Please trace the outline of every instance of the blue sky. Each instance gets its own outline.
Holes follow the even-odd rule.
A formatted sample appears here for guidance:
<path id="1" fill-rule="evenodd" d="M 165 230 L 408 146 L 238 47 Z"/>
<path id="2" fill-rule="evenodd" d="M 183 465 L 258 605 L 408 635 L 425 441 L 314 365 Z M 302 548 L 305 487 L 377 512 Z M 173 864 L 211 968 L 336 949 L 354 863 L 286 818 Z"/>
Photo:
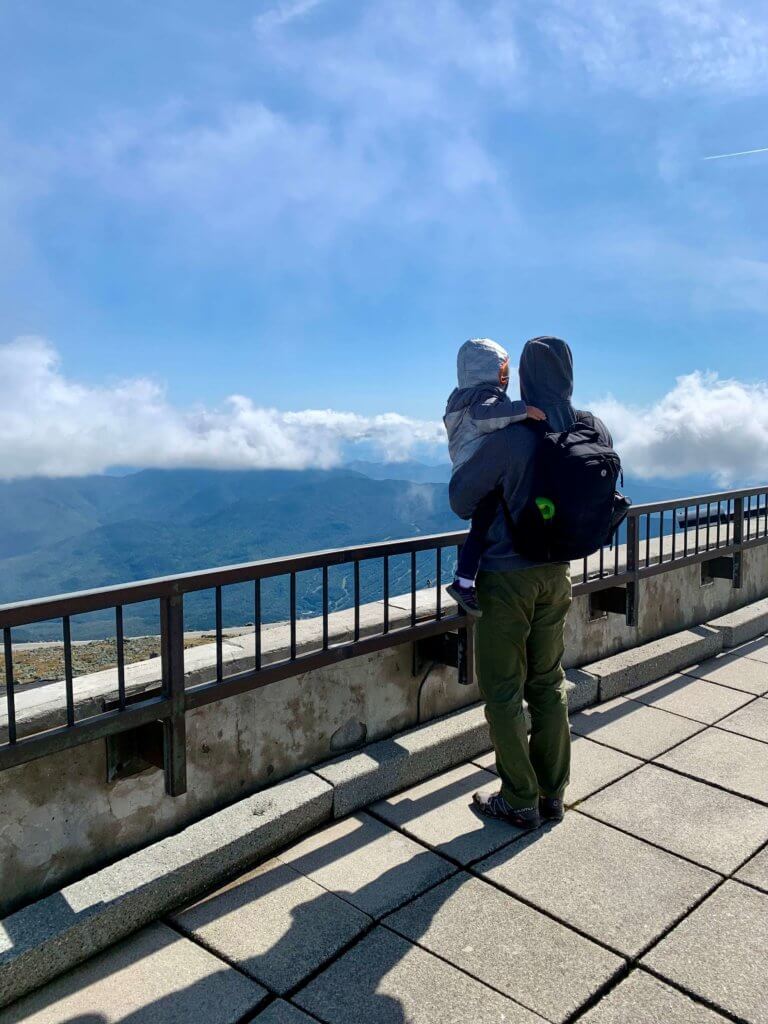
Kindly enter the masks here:
<path id="1" fill-rule="evenodd" d="M 576 350 L 577 397 L 612 411 L 640 472 L 705 469 L 724 478 L 747 428 L 761 469 L 768 469 L 766 330 L 768 275 L 766 200 L 768 153 L 707 162 L 706 156 L 768 146 L 768 15 L 764 5 L 736 0 L 542 0 L 374 0 L 301 0 L 36 3 L 7 0 L 0 11 L 0 345 L 6 345 L 6 399 L 24 391 L 8 368 L 26 376 L 28 391 L 47 394 L 36 423 L 51 404 L 112 407 L 124 398 L 126 422 L 140 392 L 172 419 L 213 421 L 230 438 L 232 394 L 248 399 L 250 412 L 233 427 L 247 449 L 254 413 L 330 409 L 367 418 L 359 430 L 376 433 L 369 417 L 391 413 L 433 425 L 453 384 L 455 349 L 469 335 L 492 336 L 516 353 L 527 336 L 556 332 Z M 14 461 L 6 457 L 34 401 L 25 395 L 12 430 L 0 428 L 0 473 L 18 474 L 24 458 L 33 471 L 98 469 L 110 453 L 93 456 L 104 422 L 59 418 L 70 450 L 90 431 L 81 459 L 46 449 L 44 429 Z M 123 435 L 109 442 L 126 456 L 150 459 L 151 436 L 136 453 Z M 305 417 L 285 444 L 301 445 L 309 428 Z M 689 446 L 679 467 L 668 455 L 673 442 Z M 698 371 L 715 376 L 692 378 L 682 392 L 675 379 Z M 426 425 L 415 433 L 426 444 L 436 435 Z M 279 451 L 253 459 L 281 464 Z M 686 424 L 692 409 L 702 415 L 695 429 Z"/>

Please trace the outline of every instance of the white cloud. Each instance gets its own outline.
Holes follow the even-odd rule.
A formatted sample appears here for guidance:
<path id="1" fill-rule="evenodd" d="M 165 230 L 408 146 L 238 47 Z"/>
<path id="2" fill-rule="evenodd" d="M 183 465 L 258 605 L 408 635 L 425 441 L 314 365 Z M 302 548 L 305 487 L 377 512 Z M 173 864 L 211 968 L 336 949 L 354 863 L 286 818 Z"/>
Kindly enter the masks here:
<path id="1" fill-rule="evenodd" d="M 674 92 L 724 92 L 750 94 L 765 90 L 768 80 L 768 28 L 763 7 L 748 0 L 637 0 L 622 5 L 613 0 L 554 0 L 539 24 L 544 35 L 553 41 L 571 65 L 581 65 L 595 85 L 624 88 L 645 97 Z"/>
<path id="2" fill-rule="evenodd" d="M 321 234 L 330 221 L 337 227 L 360 216 L 368 207 L 391 192 L 395 183 L 392 160 L 373 161 L 354 132 L 337 139 L 324 122 L 285 117 L 261 103 L 225 104 L 199 123 L 183 105 L 168 105 L 149 120 L 125 115 L 94 135 L 85 147 L 79 139 L 67 146 L 67 164 L 72 174 L 85 174 L 109 192 L 143 207 L 154 207 L 189 224 L 193 231 L 207 228 L 211 237 L 224 230 L 228 235 L 244 233 L 252 240 L 254 229 L 295 214 L 304 234 Z"/>
<path id="3" fill-rule="evenodd" d="M 249 89 L 205 99 L 191 94 L 164 100 L 142 110 L 108 110 L 98 121 L 83 119 L 66 136 L 40 152 L 40 165 L 53 182 L 86 181 L 100 193 L 154 212 L 174 223 L 174 231 L 198 236 L 201 228 L 215 247 L 226 236 L 242 236 L 252 245 L 255 231 L 277 225 L 288 228 L 290 237 L 273 232 L 269 246 L 296 250 L 292 229 L 305 241 L 327 240 L 349 225 L 377 220 L 437 220 L 445 227 L 445 201 L 479 192 L 493 194 L 495 204 L 509 208 L 508 184 L 501 182 L 493 153 L 485 137 L 491 104 L 519 81 L 517 43 L 503 4 L 493 3 L 480 18 L 469 14 L 458 0 L 419 5 L 400 0 L 356 7 L 339 27 L 306 34 L 303 20 L 322 0 L 284 0 L 263 10 L 253 21 L 252 58 L 279 82 L 283 75 L 295 99 L 285 105 L 269 90 Z"/>
<path id="4" fill-rule="evenodd" d="M 724 380 L 712 373 L 695 372 L 678 378 L 674 387 L 652 407 L 640 408 L 632 407 L 611 398 L 592 403 L 591 407 L 609 426 L 627 471 L 641 477 L 677 477 L 689 474 L 707 474 L 724 486 L 737 481 L 763 481 L 768 478 L 768 381 L 747 384 L 734 380 Z"/>
<path id="5" fill-rule="evenodd" d="M 327 468 L 341 463 L 350 446 L 361 444 L 385 460 L 402 460 L 421 448 L 440 448 L 445 444 L 442 422 L 421 421 L 390 413 L 369 417 L 331 410 L 280 411 L 256 406 L 248 397 L 234 395 L 220 408 L 179 409 L 171 404 L 160 386 L 144 378 L 97 387 L 80 384 L 63 375 L 55 349 L 43 339 L 26 337 L 0 347 L 0 477 L 81 475 L 100 472 L 111 466 L 231 468 Z"/>
<path id="6" fill-rule="evenodd" d="M 268 9 L 256 15 L 253 21 L 254 28 L 258 31 L 263 31 L 286 25 L 292 21 L 301 17 L 320 5 L 324 0 L 281 0 L 283 1 L 269 6 Z"/>
<path id="7" fill-rule="evenodd" d="M 162 233 L 167 244 L 189 252 L 191 238 L 209 255 L 239 237 L 252 246 L 256 233 L 270 227 L 269 251 L 286 250 L 289 259 L 308 242 L 329 240 L 351 225 L 430 221 L 446 232 L 459 232 L 456 198 L 480 199 L 471 215 L 473 226 L 507 224 L 521 204 L 508 141 L 498 146 L 500 112 L 550 110 L 594 88 L 623 89 L 643 96 L 691 91 L 754 92 L 768 88 L 768 24 L 763 13 L 742 0 L 644 0 L 619 6 L 614 0 L 551 0 L 532 9 L 498 0 L 479 5 L 447 0 L 416 4 L 409 0 L 383 0 L 374 4 L 351 4 L 343 19 L 307 27 L 308 17 L 324 0 L 276 0 L 262 5 L 247 39 L 253 51 L 239 50 L 237 71 L 247 83 L 250 57 L 270 82 L 232 90 L 161 96 L 141 110 L 101 109 L 100 122 L 87 112 L 28 157 L 18 176 L 25 190 L 31 164 L 54 192 L 74 179 L 173 225 Z M 665 178 L 674 178 L 687 156 L 674 136 L 658 159 Z"/>
<path id="8" fill-rule="evenodd" d="M 232 468 L 330 468 L 349 458 L 355 444 L 380 459 L 399 462 L 425 450 L 444 456 L 445 438 L 442 422 L 418 420 L 391 413 L 369 416 L 331 410 L 280 411 L 257 406 L 248 397 L 233 395 L 219 408 L 179 408 L 171 404 L 160 385 L 148 379 L 136 379 L 99 386 L 81 384 L 63 375 L 55 349 L 43 339 L 26 337 L 0 347 L 0 477 L 81 475 L 102 472 L 110 466 Z M 640 477 L 677 477 L 689 474 L 707 474 L 724 485 L 737 481 L 768 479 L 768 381 L 749 384 L 696 371 L 677 380 L 673 388 L 651 407 L 633 407 L 609 397 L 589 406 L 609 424 L 627 472 Z M 408 500 L 424 500 L 416 487 Z"/>

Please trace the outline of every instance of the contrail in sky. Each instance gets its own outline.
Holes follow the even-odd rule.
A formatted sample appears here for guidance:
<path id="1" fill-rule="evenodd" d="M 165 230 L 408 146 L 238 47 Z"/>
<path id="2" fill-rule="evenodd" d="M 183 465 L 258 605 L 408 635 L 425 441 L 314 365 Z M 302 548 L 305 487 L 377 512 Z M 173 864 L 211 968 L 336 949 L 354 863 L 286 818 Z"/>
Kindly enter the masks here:
<path id="1" fill-rule="evenodd" d="M 764 148 L 753 149 L 745 151 L 721 154 L 705 157 L 704 160 L 715 160 L 754 154 L 768 152 L 768 147 L 762 147 Z"/>

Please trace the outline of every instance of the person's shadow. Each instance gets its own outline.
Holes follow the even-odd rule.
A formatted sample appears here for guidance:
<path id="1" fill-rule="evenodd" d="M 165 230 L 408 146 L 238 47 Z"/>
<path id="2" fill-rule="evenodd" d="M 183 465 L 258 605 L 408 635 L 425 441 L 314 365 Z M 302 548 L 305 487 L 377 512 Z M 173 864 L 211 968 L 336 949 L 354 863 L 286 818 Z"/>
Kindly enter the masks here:
<path id="1" fill-rule="evenodd" d="M 288 928 L 269 948 L 221 964 L 220 978 L 205 977 L 118 1016 L 85 1011 L 74 1017 L 56 1015 L 57 1003 L 63 1011 L 78 990 L 112 981 L 111 975 L 152 953 L 137 948 L 136 934 L 1 1012 L 0 1024 L 113 1024 L 171 1024 L 196 1018 L 202 1005 L 211 1006 L 211 993 L 220 983 L 222 995 L 228 992 L 232 967 L 269 990 L 271 999 L 285 999 L 313 1019 L 330 1022 L 356 1020 L 371 1024 L 433 1024 L 416 1006 L 408 1008 L 409 994 L 400 999 L 392 990 L 407 990 L 409 976 L 395 977 L 388 988 L 387 979 L 407 957 L 429 958 L 433 956 L 418 946 L 436 914 L 462 882 L 462 865 L 443 856 L 445 871 L 434 870 L 436 853 L 424 848 L 405 864 L 394 866 L 356 889 L 326 891 L 293 907 Z M 371 832 L 361 827 L 287 863 L 275 858 L 193 905 L 193 915 L 185 925 L 184 912 L 165 921 L 176 931 L 168 934 L 167 941 L 177 941 L 183 934 L 222 958 L 215 939 L 205 927 L 250 905 L 292 878 L 322 877 L 322 871 L 353 853 L 360 856 L 371 841 Z M 322 929 L 344 913 L 357 918 L 344 942 L 330 946 L 318 957 L 317 946 L 323 943 Z M 258 1021 L 264 1005 L 232 1018 L 226 1005 L 220 1004 L 221 1016 L 211 1015 L 211 1024 L 235 1024 L 238 1019 Z M 409 913 L 406 929 L 388 917 L 403 906 L 418 904 L 418 913 Z M 436 806 L 435 793 L 411 804 L 409 812 L 414 816 Z M 406 871 L 431 882 L 415 885 L 415 893 L 402 884 Z M 510 856 L 522 833 L 509 825 Z M 428 1003 L 440 995 L 422 990 L 417 995 Z M 479 1019 L 468 1004 L 467 1020 Z M 504 996 L 491 994 L 503 1009 Z M 441 961 L 436 973 L 451 969 Z M 478 816 L 483 825 L 498 825 Z M 247 985 L 242 986 L 244 999 L 248 1000 Z M 342 902 L 356 909 L 351 914 Z M 436 1002 L 430 1012 L 439 1014 Z"/>
<path id="2" fill-rule="evenodd" d="M 419 862 L 432 865 L 437 854 L 425 848 L 403 866 L 393 867 L 356 889 L 327 891 L 292 908 L 290 927 L 269 949 L 236 961 L 239 968 L 281 997 L 322 1021 L 360 1020 L 370 1024 L 432 1024 L 440 1012 L 436 1004 L 429 1021 L 415 1009 L 411 1012 L 402 999 L 390 993 L 392 988 L 406 988 L 409 978 L 401 976 L 388 985 L 386 980 L 411 953 L 425 962 L 434 955 L 419 947 L 419 942 L 446 901 L 454 895 L 459 885 L 470 877 L 458 862 L 441 858 L 447 870 L 432 874 L 432 881 L 415 893 L 405 891 L 401 880 L 405 872 L 419 873 Z M 273 869 L 275 878 L 288 868 L 323 885 L 322 871 L 352 853 L 363 854 L 371 833 L 362 828 L 302 855 L 281 862 Z M 324 922 L 339 914 L 340 899 L 369 917 L 343 945 L 317 961 L 309 973 L 299 959 Z M 215 897 L 196 905 L 190 929 L 204 934 L 207 925 L 261 894 L 270 883 L 268 875 L 246 879 L 227 890 L 223 898 Z M 414 802 L 411 809 L 414 816 L 436 806 L 434 793 Z M 508 844 L 491 848 L 513 850 L 517 839 L 530 834 L 505 825 L 509 830 Z M 405 926 L 394 916 L 404 905 L 419 911 L 408 915 Z M 483 828 L 500 826 L 477 814 Z M 474 1020 L 474 1007 L 467 1006 L 467 1020 Z M 452 969 L 441 961 L 436 973 Z M 422 991 L 418 994 L 428 1000 L 432 993 Z M 240 892 L 252 885 L 253 893 Z M 500 1007 L 505 999 L 499 995 Z"/>

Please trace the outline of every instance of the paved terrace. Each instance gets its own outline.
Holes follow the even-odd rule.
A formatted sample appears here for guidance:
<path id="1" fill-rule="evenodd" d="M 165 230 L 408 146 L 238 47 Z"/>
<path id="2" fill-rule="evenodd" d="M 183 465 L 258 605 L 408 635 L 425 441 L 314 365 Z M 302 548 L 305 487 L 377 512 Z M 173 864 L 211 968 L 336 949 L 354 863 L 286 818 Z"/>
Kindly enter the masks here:
<path id="1" fill-rule="evenodd" d="M 580 1020 L 592 1024 L 716 1024 L 722 1020 L 768 1023 L 768 637 L 678 674 L 573 716 L 573 777 L 565 822 L 522 835 L 507 825 L 480 819 L 470 805 L 474 789 L 495 786 L 493 755 L 482 756 L 318 831 L 199 901 L 155 923 L 0 1013 L 0 1024 L 104 1024 L 108 1023 L 307 1024 L 529 1024 Z"/>

